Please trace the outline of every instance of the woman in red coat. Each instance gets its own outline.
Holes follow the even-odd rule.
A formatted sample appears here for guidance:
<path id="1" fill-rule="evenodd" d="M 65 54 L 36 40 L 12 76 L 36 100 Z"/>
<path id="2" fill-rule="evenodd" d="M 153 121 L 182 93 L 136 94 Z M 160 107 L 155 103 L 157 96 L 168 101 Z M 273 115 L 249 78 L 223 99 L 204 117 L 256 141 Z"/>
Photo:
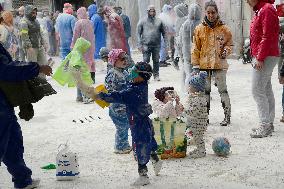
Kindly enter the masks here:
<path id="1" fill-rule="evenodd" d="M 250 30 L 251 50 L 254 58 L 253 63 L 254 70 L 253 68 L 252 90 L 253 96 L 257 104 L 258 113 L 260 120 L 260 125 L 258 129 L 253 129 L 253 133 L 251 135 L 252 138 L 261 138 L 266 137 L 272 134 L 274 128 L 273 124 L 275 116 L 275 101 L 271 83 L 271 78 L 273 70 L 279 59 L 279 21 L 278 16 L 276 10 L 273 6 L 274 0 L 247 0 L 248 4 L 254 9 L 255 15 L 251 23 Z"/>
<path id="2" fill-rule="evenodd" d="M 110 49 L 122 49 L 123 51 L 128 52 L 126 43 L 126 39 L 124 29 L 123 22 L 120 16 L 113 11 L 111 7 L 105 6 L 104 9 L 105 14 L 108 26 L 108 31 L 110 39 Z"/>

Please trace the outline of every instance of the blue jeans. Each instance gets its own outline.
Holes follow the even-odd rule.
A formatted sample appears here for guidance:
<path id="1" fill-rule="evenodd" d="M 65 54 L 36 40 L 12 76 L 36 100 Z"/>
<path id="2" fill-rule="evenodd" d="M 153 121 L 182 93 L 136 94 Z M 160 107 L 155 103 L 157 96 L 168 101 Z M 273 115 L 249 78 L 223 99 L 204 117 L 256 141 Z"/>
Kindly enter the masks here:
<path id="1" fill-rule="evenodd" d="M 160 58 L 159 61 L 166 61 L 166 59 L 168 55 L 167 49 L 164 41 L 164 39 L 161 35 L 161 46 L 159 54 L 160 54 Z"/>
<path id="2" fill-rule="evenodd" d="M 21 128 L 17 121 L 13 108 L 9 105 L 0 97 L 1 102 L 0 103 L 0 165 L 2 161 L 7 167 L 8 172 L 12 175 L 12 180 L 16 188 L 23 188 L 32 183 L 31 174 L 32 176 L 32 171 L 27 167 L 23 158 L 24 149 L 23 142 L 23 138 Z"/>
<path id="3" fill-rule="evenodd" d="M 128 140 L 129 121 L 128 120 L 127 115 L 125 111 L 117 111 L 117 105 L 120 106 L 122 105 L 118 104 L 115 104 L 115 103 L 111 105 L 109 109 L 109 115 L 114 123 L 116 128 L 115 141 L 115 149 L 118 150 L 122 150 L 126 149 L 130 147 Z"/>
<path id="4" fill-rule="evenodd" d="M 153 68 L 153 73 L 154 77 L 160 76 L 159 75 L 159 55 L 160 47 L 155 47 L 143 46 L 143 61 L 149 63 L 150 63 L 150 58 L 152 54 Z"/>

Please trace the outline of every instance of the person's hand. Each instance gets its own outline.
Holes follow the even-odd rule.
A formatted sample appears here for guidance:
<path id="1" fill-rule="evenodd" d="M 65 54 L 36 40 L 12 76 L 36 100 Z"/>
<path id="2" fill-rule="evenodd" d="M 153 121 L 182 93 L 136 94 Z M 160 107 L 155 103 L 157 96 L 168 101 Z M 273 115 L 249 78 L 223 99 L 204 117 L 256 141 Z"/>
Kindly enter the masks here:
<path id="1" fill-rule="evenodd" d="M 221 59 L 226 59 L 226 58 L 228 55 L 227 50 L 225 48 L 221 54 Z"/>
<path id="2" fill-rule="evenodd" d="M 45 75 L 50 76 L 52 73 L 52 68 L 50 66 L 46 65 L 42 65 L 41 67 L 40 65 L 40 69 L 39 72 L 45 74 Z"/>
<path id="3" fill-rule="evenodd" d="M 284 84 L 284 77 L 283 76 L 279 76 L 278 80 L 279 78 L 279 83 L 282 84 Z"/>
<path id="4" fill-rule="evenodd" d="M 265 62 L 261 61 L 256 60 L 256 63 L 254 67 L 256 70 L 261 71 L 264 67 L 264 63 Z"/>

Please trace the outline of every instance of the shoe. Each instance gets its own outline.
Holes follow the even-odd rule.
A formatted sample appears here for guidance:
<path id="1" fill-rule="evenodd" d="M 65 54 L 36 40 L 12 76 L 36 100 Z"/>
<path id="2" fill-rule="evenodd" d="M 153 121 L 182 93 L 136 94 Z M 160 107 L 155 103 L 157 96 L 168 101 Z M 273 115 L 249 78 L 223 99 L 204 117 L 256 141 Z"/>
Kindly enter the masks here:
<path id="1" fill-rule="evenodd" d="M 117 154 L 128 154 L 132 151 L 132 147 L 129 147 L 123 150 L 121 150 L 115 149 L 114 153 Z"/>
<path id="2" fill-rule="evenodd" d="M 230 123 L 230 118 L 228 117 L 226 118 L 225 116 L 224 120 L 219 124 L 222 126 L 228 126 Z"/>
<path id="3" fill-rule="evenodd" d="M 251 138 L 263 138 L 269 136 L 273 135 L 272 134 L 272 125 L 262 125 L 261 127 L 252 132 L 254 133 L 250 134 Z"/>
<path id="4" fill-rule="evenodd" d="M 38 187 L 40 183 L 40 179 L 32 179 L 32 183 L 27 186 L 23 188 L 14 188 L 17 189 L 33 189 Z"/>
<path id="5" fill-rule="evenodd" d="M 158 176 L 160 171 L 161 171 L 163 162 L 160 160 L 159 161 L 153 162 L 152 163 L 155 175 Z"/>
<path id="6" fill-rule="evenodd" d="M 77 97 L 76 100 L 76 102 L 83 102 L 83 97 Z"/>
<path id="7" fill-rule="evenodd" d="M 144 176 L 139 176 L 136 180 L 132 185 L 133 186 L 144 186 L 150 184 L 150 180 L 148 176 L 149 175 L 142 175 Z"/>
<path id="8" fill-rule="evenodd" d="M 160 76 L 154 76 L 154 81 L 161 81 L 159 77 Z"/>
<path id="9" fill-rule="evenodd" d="M 205 157 L 206 156 L 206 152 L 207 151 L 203 150 L 196 149 L 190 152 L 189 153 L 188 157 L 191 159 L 195 159 Z"/>
<path id="10" fill-rule="evenodd" d="M 275 125 L 271 124 L 271 129 L 273 133 L 274 131 L 274 126 Z M 254 132 L 259 128 L 252 128 L 252 131 Z"/>
<path id="11" fill-rule="evenodd" d="M 93 102 L 93 99 L 85 97 L 83 99 L 83 104 L 89 104 Z"/>

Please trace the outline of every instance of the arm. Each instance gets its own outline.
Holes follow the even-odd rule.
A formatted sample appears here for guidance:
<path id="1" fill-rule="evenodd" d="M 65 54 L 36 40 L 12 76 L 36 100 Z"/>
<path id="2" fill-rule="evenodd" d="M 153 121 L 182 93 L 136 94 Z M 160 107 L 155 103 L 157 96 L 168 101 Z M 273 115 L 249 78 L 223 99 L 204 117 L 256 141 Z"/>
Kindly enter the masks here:
<path id="1" fill-rule="evenodd" d="M 168 47 L 168 40 L 166 31 L 166 27 L 161 21 L 161 25 L 160 28 L 161 26 L 160 30 L 164 40 L 165 46 L 167 49 Z"/>
<path id="2" fill-rule="evenodd" d="M 192 46 L 193 44 L 191 51 L 191 63 L 195 68 L 199 68 L 200 62 L 199 63 L 201 48 L 202 46 L 200 37 L 199 36 L 199 27 L 197 27 L 194 31 L 193 43 Z"/>
<path id="3" fill-rule="evenodd" d="M 271 42 L 271 36 L 274 36 L 275 34 L 275 28 L 276 24 L 279 28 L 279 20 L 273 9 L 269 7 L 270 8 L 263 9 L 260 14 L 261 14 L 260 17 L 263 32 L 262 39 L 259 45 L 259 49 L 258 54 L 256 58 L 258 61 L 262 61 L 263 62 L 268 55 L 267 47 L 269 47 Z"/>
<path id="4" fill-rule="evenodd" d="M 30 40 L 28 32 L 29 32 L 28 25 L 25 20 L 22 20 L 20 26 L 20 33 L 22 41 L 23 47 L 26 49 L 32 48 L 32 44 Z"/>
<path id="5" fill-rule="evenodd" d="M 72 50 L 77 40 L 81 35 L 81 28 L 78 22 L 75 24 L 73 35 L 72 42 L 70 47 Z"/>
<path id="6" fill-rule="evenodd" d="M 226 36 L 227 41 L 225 42 L 224 47 L 224 54 L 225 52 L 224 57 L 225 57 L 229 56 L 232 52 L 233 41 L 232 38 L 232 34 L 229 28 L 227 27 L 225 27 L 225 31 L 224 32 Z"/>
<path id="7" fill-rule="evenodd" d="M 126 32 L 128 35 L 128 37 L 131 37 L 131 25 L 130 20 L 128 16 L 126 16 L 126 25 L 127 31 Z"/>
<path id="8" fill-rule="evenodd" d="M 130 89 L 123 90 L 123 91 L 107 93 L 101 93 L 97 96 L 100 98 L 105 101 L 109 103 L 114 103 L 127 104 L 131 104 L 135 101 L 130 97 L 135 96 L 134 92 L 132 88 L 128 88 Z"/>
<path id="9" fill-rule="evenodd" d="M 137 26 L 137 38 L 138 48 L 142 48 L 142 41 L 143 27 L 142 21 L 139 21 L 138 25 Z"/>
<path id="10" fill-rule="evenodd" d="M 188 22 L 186 22 L 182 27 L 182 32 L 181 43 L 183 47 L 182 48 L 182 49 L 184 60 L 186 64 L 190 64 L 191 54 L 191 47 L 190 49 L 192 42 L 191 43 L 191 38 L 190 27 L 188 26 Z"/>

